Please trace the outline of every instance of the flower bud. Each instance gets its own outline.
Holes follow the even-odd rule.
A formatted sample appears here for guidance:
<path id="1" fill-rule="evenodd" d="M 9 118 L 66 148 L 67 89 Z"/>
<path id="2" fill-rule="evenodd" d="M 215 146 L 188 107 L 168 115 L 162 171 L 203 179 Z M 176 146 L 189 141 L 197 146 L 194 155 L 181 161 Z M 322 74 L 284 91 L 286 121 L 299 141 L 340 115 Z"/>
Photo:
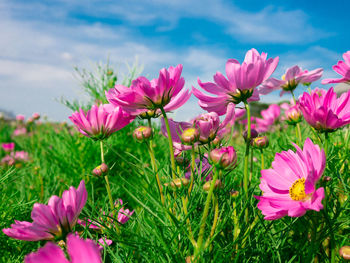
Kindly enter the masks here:
<path id="1" fill-rule="evenodd" d="M 322 180 L 324 181 L 322 182 L 328 182 L 332 180 L 333 179 L 329 176 L 324 176 Z"/>
<path id="2" fill-rule="evenodd" d="M 198 141 L 199 137 L 199 131 L 195 128 L 192 127 L 190 128 L 185 129 L 181 135 L 181 139 L 184 144 L 192 145 L 193 144 Z"/>
<path id="3" fill-rule="evenodd" d="M 177 178 L 175 179 L 169 183 L 166 183 L 165 186 L 169 186 L 174 189 L 179 188 L 183 187 L 182 186 L 186 187 L 189 183 L 190 181 L 188 179 L 184 178 Z"/>
<path id="4" fill-rule="evenodd" d="M 302 114 L 298 107 L 299 106 L 294 105 L 285 112 L 286 119 L 287 123 L 292 125 L 298 123 L 302 121 Z"/>
<path id="5" fill-rule="evenodd" d="M 36 120 L 40 119 L 40 114 L 38 113 L 33 113 L 32 117 L 35 121 Z"/>
<path id="6" fill-rule="evenodd" d="M 228 168 L 234 168 L 235 165 L 237 161 L 237 155 L 235 149 L 231 146 L 227 146 L 229 147 L 223 147 L 219 149 L 215 149 L 210 152 L 210 158 L 213 163 L 223 169 Z"/>
<path id="7" fill-rule="evenodd" d="M 148 110 L 148 111 L 140 113 L 138 116 L 142 119 L 145 119 L 156 118 L 160 115 L 155 111 L 157 110 Z"/>
<path id="8" fill-rule="evenodd" d="M 239 193 L 239 191 L 233 190 L 231 190 L 230 193 L 230 195 L 234 198 L 238 197 Z"/>
<path id="9" fill-rule="evenodd" d="M 255 138 L 251 141 L 251 145 L 256 148 L 262 149 L 267 148 L 269 144 L 269 140 L 268 140 L 267 136 L 260 136 Z"/>
<path id="10" fill-rule="evenodd" d="M 206 192 L 208 192 L 210 188 L 212 181 L 211 179 L 210 181 L 206 182 L 203 186 L 203 190 Z M 218 189 L 222 187 L 222 183 L 221 180 L 217 179 L 219 180 L 216 180 L 214 187 L 214 190 Z"/>
<path id="11" fill-rule="evenodd" d="M 340 248 L 339 252 L 340 256 L 344 258 L 346 260 L 350 260 L 350 246 L 344 246 Z"/>
<path id="12" fill-rule="evenodd" d="M 176 163 L 180 166 L 187 166 L 189 164 L 189 160 L 188 159 L 181 156 L 176 156 L 175 159 Z"/>
<path id="13" fill-rule="evenodd" d="M 94 168 L 92 173 L 97 176 L 101 176 L 106 174 L 107 173 L 109 169 L 107 165 L 104 163 L 102 163 L 102 164 L 98 166 L 95 169 Z"/>
<path id="14" fill-rule="evenodd" d="M 253 129 L 251 129 L 251 140 L 257 137 L 258 137 L 259 133 L 258 134 L 257 130 Z M 247 141 L 248 133 L 247 129 L 243 134 L 243 137 L 245 141 Z"/>
<path id="15" fill-rule="evenodd" d="M 146 126 L 141 126 L 137 128 L 136 128 L 133 133 L 133 137 L 139 141 L 141 141 L 141 142 L 148 139 L 152 137 L 152 129 L 150 127 Z"/>
<path id="16" fill-rule="evenodd" d="M 22 122 L 24 121 L 25 117 L 24 115 L 19 114 L 16 116 L 16 120 Z"/>

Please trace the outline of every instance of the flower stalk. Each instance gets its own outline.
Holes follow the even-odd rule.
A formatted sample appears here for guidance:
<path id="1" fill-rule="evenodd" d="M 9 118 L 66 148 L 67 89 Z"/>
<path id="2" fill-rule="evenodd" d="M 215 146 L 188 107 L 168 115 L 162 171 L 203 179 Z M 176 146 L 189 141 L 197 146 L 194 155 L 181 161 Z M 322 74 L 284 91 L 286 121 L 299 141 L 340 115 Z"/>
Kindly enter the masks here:
<path id="1" fill-rule="evenodd" d="M 244 169 L 243 186 L 247 202 L 249 200 L 248 191 L 248 176 L 249 156 L 249 149 L 251 141 L 251 116 L 249 104 L 245 101 L 244 103 L 247 115 L 247 131 L 246 148 L 244 162 Z M 245 211 L 245 220 L 247 224 L 248 222 L 248 206 Z"/>
<path id="2" fill-rule="evenodd" d="M 106 188 L 108 196 L 111 209 L 112 212 L 114 209 L 114 205 L 113 198 L 112 198 L 110 186 L 108 178 L 108 173 L 104 176 L 106 184 Z M 105 163 L 104 152 L 103 142 L 104 141 L 100 140 L 101 159 L 101 162 L 104 163 Z"/>

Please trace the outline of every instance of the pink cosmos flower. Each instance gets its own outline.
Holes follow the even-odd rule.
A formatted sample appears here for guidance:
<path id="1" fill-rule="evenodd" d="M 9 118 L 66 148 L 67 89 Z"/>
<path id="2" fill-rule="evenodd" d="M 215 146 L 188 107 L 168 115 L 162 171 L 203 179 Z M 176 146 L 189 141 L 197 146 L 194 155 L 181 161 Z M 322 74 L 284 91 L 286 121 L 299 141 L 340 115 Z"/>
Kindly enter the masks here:
<path id="1" fill-rule="evenodd" d="M 21 114 L 19 114 L 16 116 L 16 120 L 22 122 L 25 120 L 25 116 Z"/>
<path id="2" fill-rule="evenodd" d="M 264 120 L 270 125 L 274 124 L 278 119 L 280 115 L 280 106 L 276 104 L 272 104 L 267 108 L 269 109 L 263 110 L 262 109 L 261 114 Z"/>
<path id="3" fill-rule="evenodd" d="M 11 155 L 6 155 L 6 156 L 2 158 L 0 163 L 3 165 L 6 165 L 11 166 L 15 164 L 15 160 L 14 157 L 10 156 Z"/>
<path id="4" fill-rule="evenodd" d="M 15 220 L 15 224 L 11 224 L 11 228 L 3 229 L 4 233 L 12 238 L 29 241 L 48 240 L 52 240 L 56 237 L 60 237 L 70 232 L 76 224 L 78 217 L 86 202 L 87 198 L 87 193 L 83 179 L 76 190 L 72 185 L 68 190 L 64 191 L 61 199 L 57 196 L 52 196 L 49 200 L 48 205 L 36 203 L 34 205 L 31 215 L 33 222 L 19 221 Z"/>
<path id="5" fill-rule="evenodd" d="M 2 143 L 2 148 L 3 148 L 5 152 L 11 152 L 13 151 L 15 147 L 15 143 L 13 142 L 9 143 Z"/>
<path id="6" fill-rule="evenodd" d="M 66 260 L 65 254 L 61 248 L 52 242 L 48 242 L 45 246 L 41 248 L 36 252 L 31 253 L 26 256 L 24 262 L 27 263 L 49 263 L 47 262 L 56 263 L 100 263 L 102 262 L 99 248 L 93 241 L 88 239 L 86 240 L 80 239 L 77 235 L 69 234 L 67 238 L 67 250 L 70 260 Z"/>
<path id="7" fill-rule="evenodd" d="M 338 79 L 326 79 L 322 80 L 322 84 L 338 83 L 349 82 L 350 80 L 350 51 L 347 51 L 347 52 L 343 54 L 343 57 L 344 61 L 338 61 L 337 65 L 335 65 L 332 67 L 334 71 L 343 76 L 342 78 Z"/>
<path id="8" fill-rule="evenodd" d="M 232 102 L 227 106 L 227 110 L 225 118 L 221 123 L 218 115 L 216 112 L 212 112 L 204 114 L 199 115 L 189 122 L 176 122 L 169 118 L 169 125 L 171 133 L 175 148 L 179 149 L 180 148 L 177 144 L 176 146 L 175 143 L 181 144 L 182 142 L 180 137 L 183 131 L 188 128 L 193 127 L 199 130 L 200 136 L 199 141 L 203 144 L 207 143 L 215 139 L 216 135 L 220 130 L 225 128 L 228 124 L 233 125 L 235 118 L 235 106 Z M 165 124 L 163 118 L 161 121 L 161 130 L 164 136 L 168 136 Z M 192 148 L 191 146 L 187 146 L 185 145 L 182 150 L 188 150 Z"/>
<path id="9" fill-rule="evenodd" d="M 308 123 L 318 131 L 327 132 L 333 131 L 346 125 L 350 123 L 350 91 L 344 93 L 338 98 L 332 87 L 327 91 L 319 89 L 311 91 L 311 94 L 305 92 L 301 97 L 299 97 L 298 103 L 299 107 L 302 112 L 305 119 Z"/>
<path id="10" fill-rule="evenodd" d="M 115 208 L 118 209 L 118 213 L 117 220 L 119 223 L 124 224 L 128 221 L 133 214 L 135 210 L 130 211 L 129 209 L 124 209 L 123 205 L 123 201 L 122 199 L 118 199 L 114 204 Z M 103 226 L 97 222 L 85 218 L 84 220 L 78 220 L 78 224 L 83 225 L 81 226 L 87 227 L 91 229 L 99 229 L 103 228 Z M 99 218 L 104 224 L 105 225 L 109 226 L 113 221 L 113 214 L 112 212 L 109 216 L 108 221 L 106 221 L 104 217 Z M 100 210 L 103 215 L 105 216 L 105 212 Z"/>
<path id="11" fill-rule="evenodd" d="M 32 115 L 32 119 L 35 120 L 41 119 L 40 118 L 40 114 L 38 113 L 33 113 Z"/>
<path id="12" fill-rule="evenodd" d="M 269 79 L 264 82 L 259 90 L 260 94 L 267 94 L 275 90 L 282 89 L 280 95 L 281 97 L 284 93 L 293 91 L 297 87 L 299 83 L 310 83 L 320 79 L 323 73 L 323 68 L 318 68 L 311 71 L 303 70 L 297 65 L 287 69 L 286 73 L 282 76 L 282 80 L 274 78 Z"/>
<path id="13" fill-rule="evenodd" d="M 285 119 L 287 123 L 293 125 L 302 121 L 302 114 L 300 110 L 298 105 L 294 105 L 292 106 L 286 110 L 285 111 L 285 115 L 284 119 Z"/>
<path id="14" fill-rule="evenodd" d="M 12 151 L 11 155 L 16 161 L 20 161 L 24 162 L 29 160 L 28 152 L 22 151 L 17 151 L 13 153 Z"/>
<path id="15" fill-rule="evenodd" d="M 226 107 L 231 102 L 235 104 L 246 101 L 259 101 L 259 93 L 256 87 L 258 86 L 264 81 L 269 78 L 276 68 L 279 60 L 278 56 L 275 60 L 271 58 L 266 61 L 267 55 L 266 53 L 259 54 L 256 49 L 251 49 L 246 54 L 244 61 L 241 66 L 236 59 L 229 59 L 226 64 L 226 71 L 227 79 L 218 71 L 214 76 L 214 83 L 209 82 L 203 83 L 198 79 L 199 86 L 207 92 L 214 94 L 214 97 L 206 94 L 193 87 L 193 93 L 199 100 L 200 107 L 209 112 L 217 112 L 220 116 L 226 113 Z"/>
<path id="16" fill-rule="evenodd" d="M 21 127 L 16 129 L 15 129 L 13 133 L 13 136 L 17 136 L 26 135 L 27 133 L 27 129 L 25 127 Z"/>
<path id="17" fill-rule="evenodd" d="M 235 150 L 233 146 L 230 146 L 226 147 L 222 147 L 218 149 L 213 149 L 210 153 L 210 158 L 213 163 L 224 169 L 229 168 L 234 168 L 237 162 L 237 155 Z"/>
<path id="18" fill-rule="evenodd" d="M 134 212 L 134 210 L 130 211 L 129 209 L 125 209 L 124 210 L 123 203 L 122 199 L 119 199 L 118 201 L 121 207 L 118 212 L 118 215 L 117 219 L 119 223 L 124 224 L 128 221 Z"/>
<path id="19" fill-rule="evenodd" d="M 299 217 L 305 214 L 307 210 L 312 210 L 319 211 L 323 209 L 322 200 L 324 197 L 324 187 L 316 189 L 315 186 L 317 182 L 321 177 L 325 167 L 326 160 L 324 151 L 320 150 L 319 146 L 314 144 L 308 137 L 304 144 L 303 151 L 295 143 L 296 153 L 291 150 L 276 153 L 271 169 L 266 169 L 261 171 L 261 179 L 260 188 L 263 192 L 263 196 L 255 196 L 259 200 L 258 207 L 267 220 L 273 220 L 278 219 L 287 215 L 291 217 Z"/>
<path id="20" fill-rule="evenodd" d="M 116 107 L 110 104 L 104 104 L 99 106 L 93 105 L 91 109 L 86 113 L 81 109 L 78 111 L 73 113 L 69 118 L 76 126 L 82 134 L 95 140 L 102 140 L 107 138 L 113 133 L 121 129 L 130 123 L 134 118 L 130 115 L 124 111 L 123 111 L 121 107 Z"/>
<path id="21" fill-rule="evenodd" d="M 115 88 L 109 90 L 106 94 L 108 101 L 113 104 L 122 107 L 133 115 L 137 115 L 153 110 L 164 108 L 165 111 L 172 111 L 182 106 L 191 96 L 191 91 L 184 89 L 184 79 L 181 75 L 183 66 L 180 64 L 175 67 L 169 67 L 168 70 L 164 68 L 160 71 L 158 79 L 154 79 L 151 81 L 144 77 L 140 77 L 133 81 L 130 88 L 120 85 L 116 85 Z"/>
<path id="22" fill-rule="evenodd" d="M 203 160 L 197 159 L 195 160 L 196 168 L 198 172 L 202 177 L 202 180 L 204 177 L 206 182 L 207 181 L 211 180 L 212 176 L 211 166 L 208 161 L 208 154 L 205 154 L 202 159 Z M 185 176 L 186 179 L 190 179 L 191 177 L 191 165 L 189 164 L 186 169 Z"/>

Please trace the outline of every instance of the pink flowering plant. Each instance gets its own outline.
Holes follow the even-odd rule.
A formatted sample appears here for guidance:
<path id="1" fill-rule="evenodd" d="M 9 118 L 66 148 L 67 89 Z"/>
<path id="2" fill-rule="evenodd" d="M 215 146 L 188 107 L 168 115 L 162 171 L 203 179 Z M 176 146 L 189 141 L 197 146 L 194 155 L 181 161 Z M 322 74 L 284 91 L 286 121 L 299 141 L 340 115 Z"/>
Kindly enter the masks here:
<path id="1" fill-rule="evenodd" d="M 127 80 L 120 82 L 115 71 L 109 66 L 100 68 L 103 74 L 82 73 L 84 88 L 90 97 L 88 105 L 68 104 L 73 110 L 66 122 L 56 123 L 44 120 L 40 125 L 37 121 L 43 113 L 36 113 L 27 119 L 22 116 L 12 120 L 0 119 L 0 139 L 2 146 L 0 153 L 0 224 L 2 231 L 0 238 L 0 262 L 56 262 L 60 263 L 99 262 L 341 262 L 348 256 L 350 215 L 349 163 L 350 153 L 350 93 L 336 94 L 335 88 L 314 88 L 309 84 L 321 78 L 324 69 L 305 70 L 297 66 L 289 67 L 282 78 L 275 78 L 274 74 L 280 58 L 252 49 L 247 51 L 241 63 L 237 58 L 227 60 L 224 74 L 214 71 L 213 83 L 203 77 L 194 84 L 184 77 L 189 69 L 181 64 L 161 69 L 154 79 L 130 73 Z M 270 100 L 265 95 L 276 90 L 299 95 L 287 103 L 276 101 L 266 104 L 259 102 Z M 348 51 L 334 68 L 343 79 L 323 81 L 328 83 L 349 82 L 347 74 Z M 177 110 L 194 102 L 204 110 L 198 114 L 177 115 Z M 307 93 L 301 85 L 309 87 Z"/>

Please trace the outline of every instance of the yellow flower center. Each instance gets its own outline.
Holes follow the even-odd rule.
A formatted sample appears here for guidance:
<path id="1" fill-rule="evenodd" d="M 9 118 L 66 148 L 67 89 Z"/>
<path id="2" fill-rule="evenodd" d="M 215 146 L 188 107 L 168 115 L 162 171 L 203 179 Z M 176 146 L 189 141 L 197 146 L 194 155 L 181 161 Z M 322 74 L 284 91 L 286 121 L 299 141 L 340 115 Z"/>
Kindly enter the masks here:
<path id="1" fill-rule="evenodd" d="M 285 80 L 285 75 L 286 74 L 282 75 L 281 79 L 284 80 Z"/>
<path id="2" fill-rule="evenodd" d="M 138 128 L 138 131 L 141 132 L 145 131 L 146 129 L 147 128 L 142 126 Z"/>
<path id="3" fill-rule="evenodd" d="M 197 130 L 194 128 L 188 128 L 183 131 L 183 136 L 187 137 L 194 136 L 196 134 Z"/>
<path id="4" fill-rule="evenodd" d="M 301 179 L 296 180 L 293 184 L 289 190 L 290 197 L 294 200 L 297 201 L 305 201 L 305 199 L 309 196 L 305 194 L 305 178 L 301 178 Z"/>

